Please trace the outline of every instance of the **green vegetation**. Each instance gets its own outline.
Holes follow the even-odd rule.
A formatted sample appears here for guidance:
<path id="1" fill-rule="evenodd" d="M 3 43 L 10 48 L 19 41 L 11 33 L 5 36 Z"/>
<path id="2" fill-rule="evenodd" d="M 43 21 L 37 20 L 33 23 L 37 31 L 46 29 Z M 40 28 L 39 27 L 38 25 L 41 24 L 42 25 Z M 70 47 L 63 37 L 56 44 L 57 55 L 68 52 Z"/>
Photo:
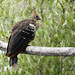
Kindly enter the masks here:
<path id="1" fill-rule="evenodd" d="M 10 35 L 12 26 L 17 22 L 25 19 L 29 17 L 34 9 L 38 12 L 42 19 L 40 22 L 40 27 L 36 33 L 36 35 L 35 40 L 30 43 L 30 45 L 37 46 L 57 47 L 75 47 L 75 35 L 73 35 L 75 32 L 75 0 L 72 4 L 70 1 L 71 0 L 0 0 L 0 40 L 7 42 Z M 17 71 L 14 70 L 12 73 L 12 75 L 70 75 L 75 75 L 75 58 L 73 57 L 62 57 L 60 56 L 56 57 L 50 56 L 46 56 L 28 55 L 18 55 L 19 62 L 18 60 L 18 62 L 19 66 Z M 9 65 L 9 58 L 6 57 L 4 53 L 0 54 L 0 75 L 11 75 L 9 70 L 7 67 L 7 71 L 4 71 L 4 67 Z"/>

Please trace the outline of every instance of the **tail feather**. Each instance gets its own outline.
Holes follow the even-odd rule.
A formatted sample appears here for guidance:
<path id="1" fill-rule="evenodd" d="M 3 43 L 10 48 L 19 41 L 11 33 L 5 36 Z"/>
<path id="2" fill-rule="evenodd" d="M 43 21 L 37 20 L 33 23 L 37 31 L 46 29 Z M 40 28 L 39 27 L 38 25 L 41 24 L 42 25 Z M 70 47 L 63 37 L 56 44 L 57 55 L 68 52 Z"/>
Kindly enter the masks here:
<path id="1" fill-rule="evenodd" d="M 15 70 L 17 70 L 18 64 L 17 65 L 18 59 L 16 55 L 14 58 L 10 58 L 10 62 L 9 60 L 10 66 L 10 71 Z"/>
<path id="2" fill-rule="evenodd" d="M 17 64 L 18 60 L 17 56 L 16 56 L 12 58 L 10 58 L 9 64 L 10 62 L 10 67 L 14 65 L 15 64 Z"/>
<path id="3" fill-rule="evenodd" d="M 10 64 L 10 71 L 15 70 L 17 70 L 18 65 L 17 64 L 18 60 L 17 56 L 16 56 L 12 58 L 11 57 L 9 62 Z"/>

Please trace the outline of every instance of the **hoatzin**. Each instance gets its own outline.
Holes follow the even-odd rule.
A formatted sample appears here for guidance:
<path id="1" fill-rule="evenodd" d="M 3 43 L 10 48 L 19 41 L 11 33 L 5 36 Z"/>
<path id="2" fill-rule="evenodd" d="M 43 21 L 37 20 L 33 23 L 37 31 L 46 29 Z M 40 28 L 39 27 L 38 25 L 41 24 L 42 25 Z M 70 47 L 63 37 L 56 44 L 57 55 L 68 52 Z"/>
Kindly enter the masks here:
<path id="1" fill-rule="evenodd" d="M 11 67 L 15 65 L 17 65 L 18 60 L 17 56 L 21 51 L 25 50 L 28 45 L 28 43 L 32 41 L 34 39 L 36 30 L 37 30 L 39 26 L 39 22 L 40 18 L 37 14 L 38 13 L 34 13 L 32 17 L 32 19 L 27 19 L 19 22 L 15 24 L 15 25 L 12 29 L 12 30 L 9 40 L 7 48 L 7 51 L 6 56 L 10 57 L 10 62 L 9 60 L 10 66 Z"/>

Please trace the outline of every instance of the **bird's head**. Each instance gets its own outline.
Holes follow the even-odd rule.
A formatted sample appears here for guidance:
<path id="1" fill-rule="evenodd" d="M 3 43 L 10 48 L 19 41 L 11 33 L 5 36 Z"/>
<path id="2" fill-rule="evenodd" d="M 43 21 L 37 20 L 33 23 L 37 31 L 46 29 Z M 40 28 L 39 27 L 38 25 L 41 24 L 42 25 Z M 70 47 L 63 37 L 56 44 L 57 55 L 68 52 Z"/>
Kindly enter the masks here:
<path id="1" fill-rule="evenodd" d="M 32 15 L 32 18 L 35 22 L 36 20 L 36 31 L 38 29 L 40 24 L 39 21 L 40 20 L 41 20 L 39 16 L 36 12 L 35 10 Z"/>
<path id="2" fill-rule="evenodd" d="M 41 20 L 41 19 L 37 13 L 35 12 L 34 12 L 32 17 L 34 21 L 35 20 L 36 21 Z"/>

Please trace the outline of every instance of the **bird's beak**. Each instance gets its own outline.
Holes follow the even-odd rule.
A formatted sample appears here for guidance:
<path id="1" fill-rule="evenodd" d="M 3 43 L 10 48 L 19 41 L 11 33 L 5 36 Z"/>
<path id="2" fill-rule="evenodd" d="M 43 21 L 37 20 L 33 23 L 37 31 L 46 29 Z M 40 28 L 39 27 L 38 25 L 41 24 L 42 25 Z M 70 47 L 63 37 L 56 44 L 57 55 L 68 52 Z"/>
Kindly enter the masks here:
<path id="1" fill-rule="evenodd" d="M 38 16 L 38 20 L 41 20 L 40 16 L 39 18 Z"/>

